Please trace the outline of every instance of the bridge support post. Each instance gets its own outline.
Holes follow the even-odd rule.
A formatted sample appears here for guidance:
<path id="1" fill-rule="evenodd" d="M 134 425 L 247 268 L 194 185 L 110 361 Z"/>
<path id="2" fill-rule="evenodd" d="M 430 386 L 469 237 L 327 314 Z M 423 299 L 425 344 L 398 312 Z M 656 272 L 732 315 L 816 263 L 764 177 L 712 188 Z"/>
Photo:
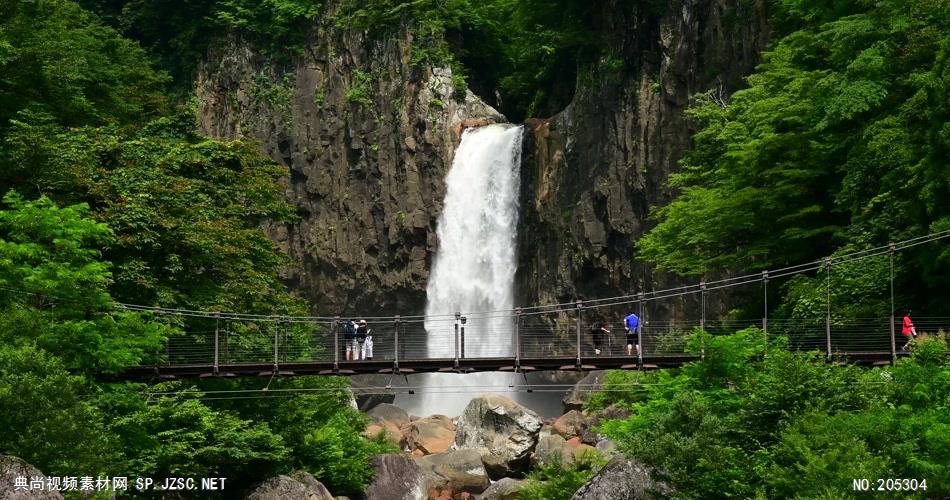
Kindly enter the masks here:
<path id="1" fill-rule="evenodd" d="M 216 376 L 219 372 L 219 323 L 220 313 L 215 313 L 214 346 L 214 353 L 213 372 Z"/>
<path id="2" fill-rule="evenodd" d="M 700 338 L 700 346 L 701 348 L 700 359 L 704 359 L 705 355 L 704 338 L 705 334 L 706 300 L 706 282 L 702 279 L 700 283 L 701 297 L 701 315 L 700 328 L 702 331 Z"/>
<path id="3" fill-rule="evenodd" d="M 645 321 L 644 316 L 645 294 L 642 292 L 638 294 L 639 312 L 639 318 L 637 334 L 638 343 L 637 347 L 638 355 L 638 359 L 642 366 L 642 361 L 643 357 L 642 353 L 645 349 L 645 345 L 643 344 L 642 333 Z"/>
<path id="4" fill-rule="evenodd" d="M 889 320 L 890 326 L 889 330 L 890 334 L 890 351 L 892 364 L 896 361 L 895 314 L 894 283 L 894 256 L 896 249 L 896 245 L 890 242 L 888 250 L 889 251 L 890 277 L 890 316 Z"/>
<path id="5" fill-rule="evenodd" d="M 762 327 L 764 334 L 764 356 L 767 356 L 768 346 L 768 287 L 769 275 L 768 271 L 762 271 L 763 289 L 763 295 L 764 303 L 763 310 Z"/>
<path id="6" fill-rule="evenodd" d="M 521 343 L 520 332 L 522 317 L 523 312 L 521 307 L 517 307 L 515 310 L 515 345 L 516 349 L 515 354 L 515 361 L 514 365 L 516 371 L 520 369 L 521 347 Z"/>
<path id="7" fill-rule="evenodd" d="M 396 315 L 394 318 L 395 327 L 394 342 L 394 360 L 393 373 L 399 373 L 399 335 L 401 319 L 400 315 Z"/>
<path id="8" fill-rule="evenodd" d="M 466 316 L 461 316 L 460 335 L 460 358 L 463 359 L 465 358 L 465 327 L 467 320 Z"/>
<path id="9" fill-rule="evenodd" d="M 334 345 L 334 351 L 333 368 L 334 372 L 339 372 L 339 359 L 340 355 L 339 338 L 339 332 L 340 318 L 339 316 L 335 316 L 331 324 L 331 330 L 333 335 Z"/>
<path id="10" fill-rule="evenodd" d="M 831 258 L 827 258 L 825 263 L 826 271 L 826 319 L 825 323 L 826 337 L 826 355 L 829 359 L 832 355 L 831 324 L 831 317 L 830 313 L 831 307 L 831 275 L 832 263 Z"/>
<path id="11" fill-rule="evenodd" d="M 637 360 L 638 366 L 642 368 L 643 364 L 643 350 L 641 346 L 643 346 L 642 337 L 642 330 L 644 321 L 642 313 L 643 309 L 643 293 L 638 293 L 638 307 L 640 314 L 636 330 L 637 346 L 636 344 L 637 352 Z M 623 349 L 627 349 L 625 345 Z"/>
<path id="12" fill-rule="evenodd" d="M 273 370 L 275 374 L 278 371 L 279 363 L 279 336 L 280 328 L 279 319 L 277 316 L 273 316 L 272 319 L 275 327 L 274 332 L 274 347 L 273 366 Z"/>
<path id="13" fill-rule="evenodd" d="M 461 313 L 456 311 L 455 316 L 454 328 L 455 348 L 455 354 L 454 365 L 456 369 L 459 369 L 460 350 L 460 346 L 459 331 L 461 319 Z"/>
<path id="14" fill-rule="evenodd" d="M 582 301 L 577 300 L 575 305 L 577 313 L 576 320 L 576 367 L 582 367 L 582 347 L 581 343 L 582 315 L 582 307 L 583 309 Z"/>

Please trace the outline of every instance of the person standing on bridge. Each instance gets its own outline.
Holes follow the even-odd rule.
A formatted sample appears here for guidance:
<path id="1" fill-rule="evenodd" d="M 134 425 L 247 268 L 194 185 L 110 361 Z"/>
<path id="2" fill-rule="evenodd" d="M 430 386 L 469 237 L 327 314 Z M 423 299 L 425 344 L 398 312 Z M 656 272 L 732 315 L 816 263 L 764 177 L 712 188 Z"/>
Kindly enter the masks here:
<path id="1" fill-rule="evenodd" d="M 634 345 L 638 355 L 640 351 L 640 346 L 636 339 L 637 333 L 641 326 L 641 320 L 636 314 L 632 313 L 624 318 L 624 322 L 626 337 L 626 354 L 632 357 Z"/>
<path id="2" fill-rule="evenodd" d="M 602 317 L 595 320 L 591 327 L 591 334 L 594 347 L 594 351 L 596 355 L 601 354 L 601 348 L 603 344 L 604 335 L 607 334 L 609 335 L 610 331 L 605 324 Z"/>
<path id="3" fill-rule="evenodd" d="M 359 325 L 356 330 L 356 339 L 357 347 L 356 351 L 357 355 L 357 359 L 361 360 L 366 358 L 366 342 L 369 335 L 369 331 L 366 320 L 360 320 Z M 369 349 L 372 349 L 371 344 Z M 370 357 L 372 354 L 370 350 Z"/>
<path id="4" fill-rule="evenodd" d="M 356 359 L 356 340 L 355 340 L 357 328 L 356 322 L 353 320 L 345 320 L 343 327 L 343 335 L 345 354 L 345 360 L 350 361 Z"/>
<path id="5" fill-rule="evenodd" d="M 917 335 L 916 330 L 910 317 L 911 310 L 908 310 L 903 319 L 903 324 L 901 333 L 904 335 L 907 340 L 905 344 L 902 348 L 902 351 L 906 351 L 910 345 L 912 341 Z"/>

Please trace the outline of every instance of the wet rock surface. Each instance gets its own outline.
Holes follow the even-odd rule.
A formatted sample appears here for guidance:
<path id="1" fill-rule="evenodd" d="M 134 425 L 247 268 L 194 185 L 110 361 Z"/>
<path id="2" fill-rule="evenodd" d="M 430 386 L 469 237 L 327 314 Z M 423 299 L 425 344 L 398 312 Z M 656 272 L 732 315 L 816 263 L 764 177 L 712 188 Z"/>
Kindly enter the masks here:
<path id="1" fill-rule="evenodd" d="M 411 422 L 408 428 L 407 439 L 410 450 L 414 451 L 418 450 L 424 455 L 428 455 L 448 451 L 454 443 L 456 438 L 456 425 L 448 417 L 441 415 L 434 415 Z"/>
<path id="2" fill-rule="evenodd" d="M 323 484 L 310 475 L 304 472 L 297 472 L 293 476 L 281 475 L 267 480 L 251 489 L 245 498 L 249 500 L 335 500 Z"/>
<path id="3" fill-rule="evenodd" d="M 38 469 L 20 458 L 7 455 L 0 455 L 0 500 L 59 500 L 64 497 L 57 491 L 46 491 L 46 476 Z M 43 481 L 43 487 L 41 491 L 28 489 L 30 479 L 39 479 Z M 17 478 L 25 478 L 27 490 L 18 488 L 16 484 Z"/>
<path id="4" fill-rule="evenodd" d="M 481 455 L 490 476 L 494 479 L 504 477 L 525 470 L 529 464 L 531 453 L 538 441 L 538 435 L 542 425 L 541 419 L 532 411 L 507 398 L 496 395 L 483 395 L 472 399 L 459 418 L 455 444 L 456 448 L 476 450 Z"/>
<path id="5" fill-rule="evenodd" d="M 490 484 L 489 477 L 479 454 L 473 450 L 453 450 L 428 456 L 416 460 L 428 475 L 430 490 L 434 488 L 440 491 L 448 490 L 454 493 L 482 493 Z"/>
<path id="6" fill-rule="evenodd" d="M 479 500 L 516 500 L 518 493 L 525 485 L 527 481 L 508 478 L 504 478 L 495 482 L 478 497 Z"/>
<path id="7" fill-rule="evenodd" d="M 413 35 L 406 29 L 384 38 L 323 23 L 316 29 L 306 51 L 290 64 L 276 64 L 237 40 L 224 40 L 210 53 L 196 80 L 201 129 L 213 137 L 257 141 L 269 157 L 288 168 L 283 194 L 301 219 L 297 223 L 267 223 L 264 230 L 294 262 L 284 273 L 287 281 L 320 311 L 343 315 L 372 313 L 411 314 L 423 310 L 425 287 L 437 238 L 434 230 L 446 189 L 443 182 L 464 127 L 506 121 L 504 117 L 470 92 L 456 93 L 451 69 L 413 64 Z M 392 354 L 393 328 L 388 325 L 372 325 L 377 357 Z M 323 10 L 332 17 L 342 2 L 329 0 Z"/>
<path id="8" fill-rule="evenodd" d="M 412 458 L 396 454 L 372 456 L 371 465 L 375 471 L 374 479 L 367 488 L 365 495 L 366 500 L 414 500 L 425 499 L 429 485 L 425 470 Z"/>
<path id="9" fill-rule="evenodd" d="M 650 500 L 668 498 L 673 494 L 673 490 L 666 483 L 654 480 L 652 476 L 655 471 L 645 466 L 621 457 L 615 457 L 600 471 L 575 493 L 571 500 Z"/>

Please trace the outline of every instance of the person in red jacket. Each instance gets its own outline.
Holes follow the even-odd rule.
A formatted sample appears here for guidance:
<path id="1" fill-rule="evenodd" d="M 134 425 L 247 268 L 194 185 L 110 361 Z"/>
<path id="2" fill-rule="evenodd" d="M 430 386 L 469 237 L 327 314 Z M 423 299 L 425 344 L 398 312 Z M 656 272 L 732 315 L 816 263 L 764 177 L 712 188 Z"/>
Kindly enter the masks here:
<path id="1" fill-rule="evenodd" d="M 902 351 L 906 351 L 912 341 L 917 335 L 916 330 L 910 317 L 911 312 L 909 309 L 903 318 L 903 326 L 901 332 L 905 337 L 908 340 L 902 348 Z"/>

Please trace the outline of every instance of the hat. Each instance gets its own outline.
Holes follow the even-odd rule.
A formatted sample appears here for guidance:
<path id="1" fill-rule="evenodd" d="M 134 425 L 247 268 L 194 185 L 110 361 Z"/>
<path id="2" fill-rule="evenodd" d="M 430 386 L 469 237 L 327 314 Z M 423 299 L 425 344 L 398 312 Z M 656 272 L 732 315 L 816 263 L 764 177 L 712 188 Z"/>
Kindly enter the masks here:
<path id="1" fill-rule="evenodd" d="M 366 325 L 367 323 L 365 319 L 364 320 L 360 320 L 359 323 L 361 325 Z"/>

